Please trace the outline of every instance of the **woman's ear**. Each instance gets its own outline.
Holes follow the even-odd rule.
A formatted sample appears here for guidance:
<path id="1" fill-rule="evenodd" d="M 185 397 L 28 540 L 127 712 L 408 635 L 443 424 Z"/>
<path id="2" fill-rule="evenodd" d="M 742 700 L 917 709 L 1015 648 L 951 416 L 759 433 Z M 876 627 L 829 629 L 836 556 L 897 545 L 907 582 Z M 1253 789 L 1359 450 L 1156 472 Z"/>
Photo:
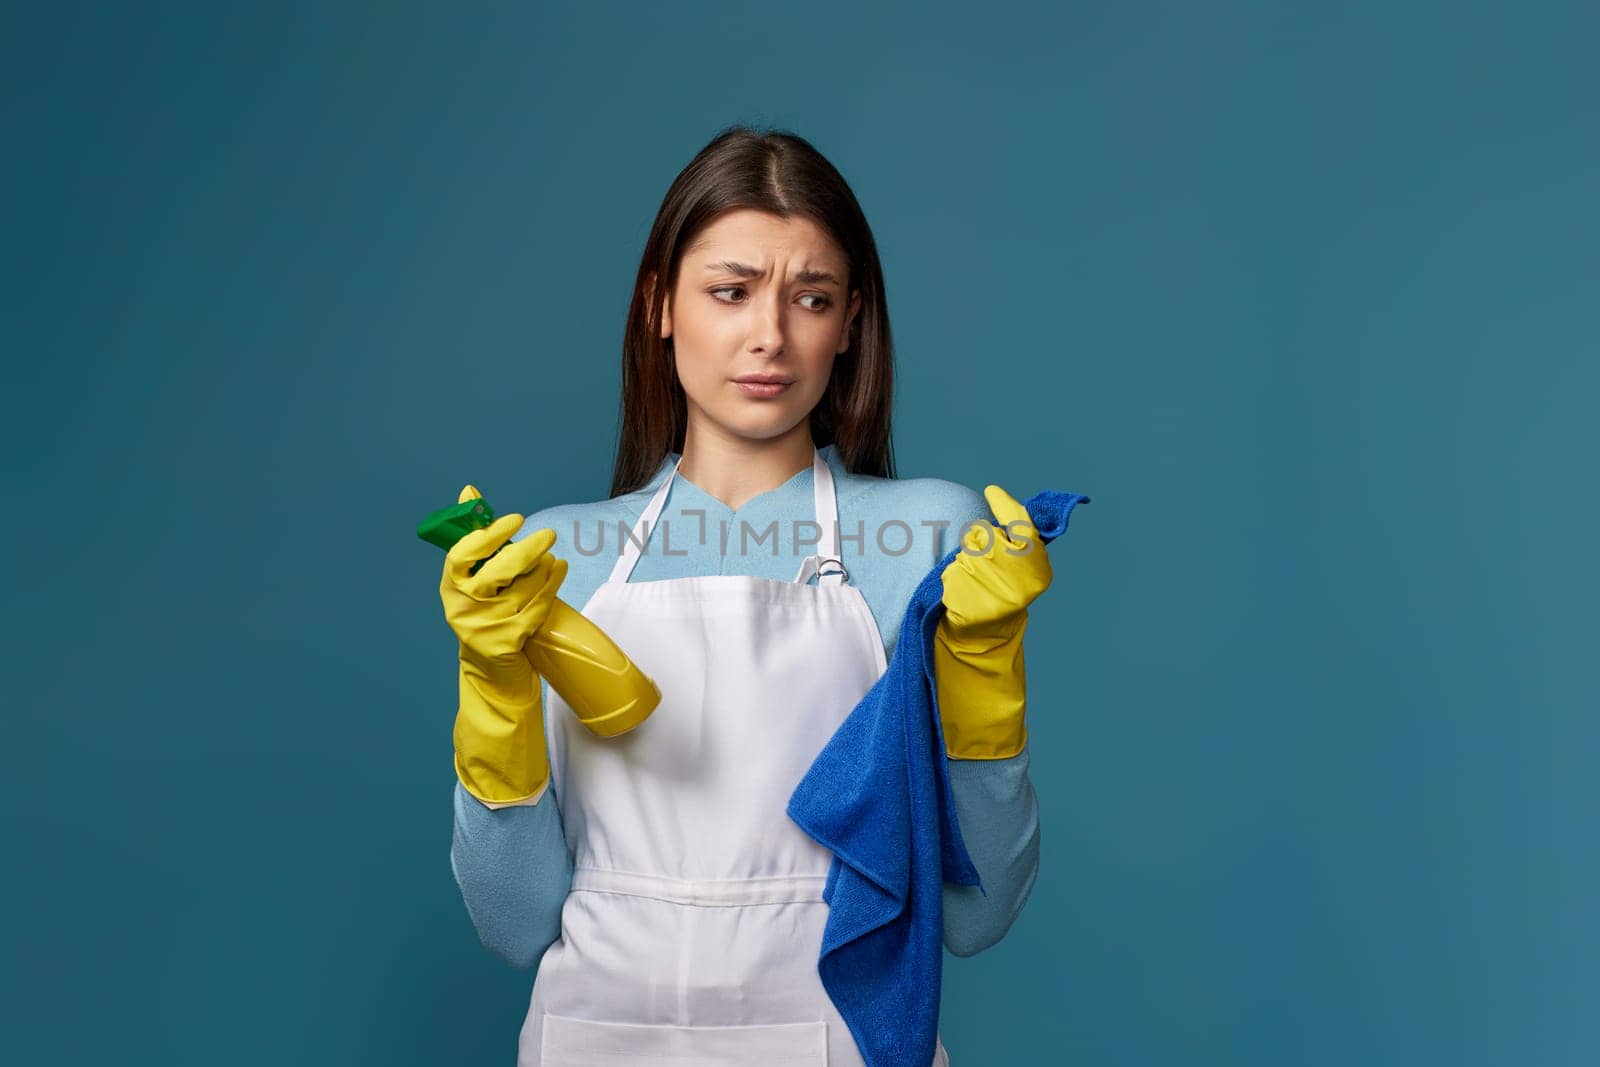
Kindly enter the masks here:
<path id="1" fill-rule="evenodd" d="M 849 348 L 852 323 L 860 309 L 861 303 L 860 290 L 855 290 L 852 294 L 841 331 L 840 339 L 836 354 L 842 354 Z"/>

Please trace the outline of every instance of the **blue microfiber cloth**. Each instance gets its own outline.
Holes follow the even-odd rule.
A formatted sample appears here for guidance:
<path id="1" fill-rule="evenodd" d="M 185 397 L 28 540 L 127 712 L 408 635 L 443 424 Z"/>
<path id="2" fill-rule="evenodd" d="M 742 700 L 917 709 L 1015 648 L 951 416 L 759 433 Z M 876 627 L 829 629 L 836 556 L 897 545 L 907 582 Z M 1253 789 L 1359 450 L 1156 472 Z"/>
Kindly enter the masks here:
<path id="1" fill-rule="evenodd" d="M 957 825 L 934 686 L 932 641 L 944 610 L 942 573 L 962 547 L 958 544 L 920 581 L 907 607 L 896 652 L 882 675 L 832 737 L 791 795 L 787 813 L 800 827 L 835 854 L 823 895 L 830 907 L 818 963 L 821 982 L 850 1029 L 868 1067 L 930 1064 L 935 1053 L 942 968 L 942 882 L 982 887 Z M 1072 508 L 1089 497 L 1047 489 L 1022 502 L 1044 544 L 1065 532 Z"/>

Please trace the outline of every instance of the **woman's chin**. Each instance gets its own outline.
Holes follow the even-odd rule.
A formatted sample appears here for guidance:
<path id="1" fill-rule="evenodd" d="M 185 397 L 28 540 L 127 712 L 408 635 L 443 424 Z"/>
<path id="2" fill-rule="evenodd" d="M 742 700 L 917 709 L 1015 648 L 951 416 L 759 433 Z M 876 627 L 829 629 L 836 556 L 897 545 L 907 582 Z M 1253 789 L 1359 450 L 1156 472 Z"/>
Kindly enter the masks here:
<path id="1" fill-rule="evenodd" d="M 767 440 L 779 437 L 789 432 L 805 418 L 805 414 L 770 404 L 758 405 L 752 404 L 747 406 L 746 410 L 727 412 L 718 421 L 727 428 L 729 432 L 741 437 L 756 440 Z M 759 406 L 760 410 L 748 410 Z"/>

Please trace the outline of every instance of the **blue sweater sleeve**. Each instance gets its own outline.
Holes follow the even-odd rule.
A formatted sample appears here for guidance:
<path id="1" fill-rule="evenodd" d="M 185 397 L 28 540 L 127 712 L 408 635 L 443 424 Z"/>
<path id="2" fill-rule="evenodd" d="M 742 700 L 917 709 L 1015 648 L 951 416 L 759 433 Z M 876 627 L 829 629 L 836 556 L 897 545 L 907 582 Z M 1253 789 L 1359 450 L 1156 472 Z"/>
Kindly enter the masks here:
<path id="1" fill-rule="evenodd" d="M 970 957 L 998 942 L 1010 928 L 1026 902 L 1037 878 L 1039 857 L 1039 825 L 1037 799 L 1028 774 L 1029 753 L 1026 747 L 1013 758 L 996 760 L 946 759 L 961 834 L 982 882 L 983 889 L 946 883 L 943 888 L 944 944 L 954 955 Z"/>
<path id="2" fill-rule="evenodd" d="M 963 957 L 975 955 L 1001 940 L 1022 910 L 1037 878 L 1039 857 L 1039 823 L 1037 799 L 1029 777 L 1029 751 L 1027 747 L 1009 759 L 990 760 L 946 758 L 958 823 L 970 857 L 980 876 L 982 888 L 946 884 L 943 889 L 944 943 L 953 954 Z M 990 520 L 992 515 L 984 495 L 957 483 L 944 483 L 948 493 L 947 514 L 953 517 L 947 541 L 939 546 L 940 553 L 951 546 L 971 524 Z"/>
<path id="3" fill-rule="evenodd" d="M 516 968 L 534 968 L 561 934 L 561 913 L 572 882 L 573 862 L 566 843 L 554 781 L 535 804 L 491 809 L 469 794 L 457 779 L 454 786 L 454 816 L 450 864 L 464 904 L 482 945 Z M 555 510 L 547 509 L 531 513 L 511 541 L 519 541 L 542 527 L 555 524 Z M 596 582 L 579 568 L 593 566 L 589 560 L 563 550 L 581 581 Z M 552 707 L 548 684 L 541 680 L 544 714 Z M 573 576 L 570 572 L 560 595 L 569 598 Z"/>
<path id="4" fill-rule="evenodd" d="M 572 862 L 566 847 L 555 790 L 550 788 L 535 805 L 490 809 L 472 796 L 456 781 L 454 793 L 454 825 L 450 861 L 462 898 L 482 944 L 516 968 L 535 967 L 548 947 L 559 937 L 561 911 L 572 882 Z"/>

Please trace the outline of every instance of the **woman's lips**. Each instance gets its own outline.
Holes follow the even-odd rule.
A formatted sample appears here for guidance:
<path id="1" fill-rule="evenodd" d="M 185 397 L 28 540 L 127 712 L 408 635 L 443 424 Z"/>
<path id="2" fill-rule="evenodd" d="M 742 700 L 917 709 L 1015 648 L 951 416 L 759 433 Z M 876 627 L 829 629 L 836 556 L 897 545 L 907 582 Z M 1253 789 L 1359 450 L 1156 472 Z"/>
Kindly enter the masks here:
<path id="1" fill-rule="evenodd" d="M 767 383 L 744 381 L 736 381 L 735 383 L 746 396 L 758 398 L 772 398 L 780 395 L 789 388 L 792 383 Z"/>

